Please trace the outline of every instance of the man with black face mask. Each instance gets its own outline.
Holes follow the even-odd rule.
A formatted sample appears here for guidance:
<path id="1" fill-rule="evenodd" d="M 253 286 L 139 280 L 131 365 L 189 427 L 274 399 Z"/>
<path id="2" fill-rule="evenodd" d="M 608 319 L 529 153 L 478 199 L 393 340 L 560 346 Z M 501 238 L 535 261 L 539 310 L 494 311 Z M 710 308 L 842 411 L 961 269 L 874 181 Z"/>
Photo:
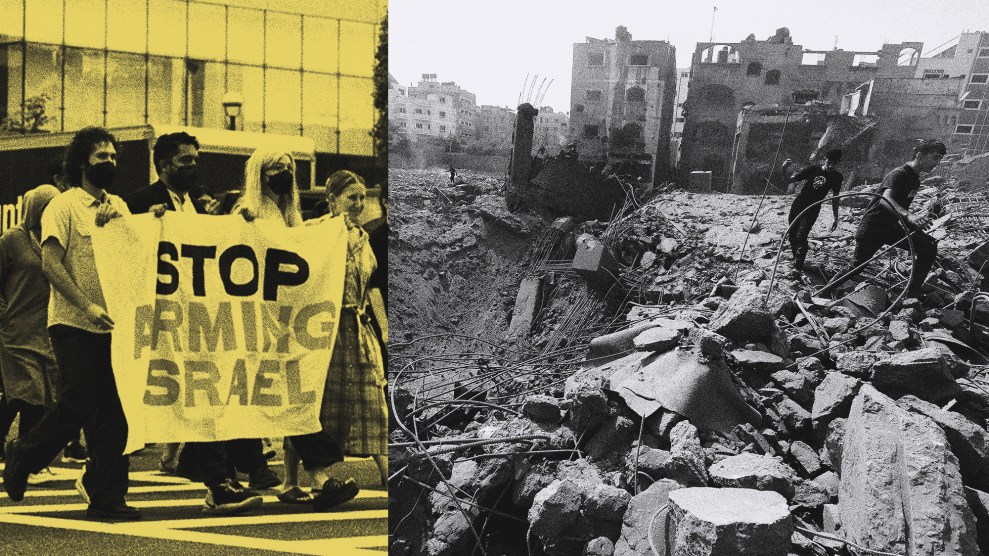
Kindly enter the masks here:
<path id="1" fill-rule="evenodd" d="M 206 213 L 205 207 L 189 195 L 189 191 L 195 186 L 198 178 L 198 153 L 200 146 L 196 138 L 183 131 L 159 136 L 153 148 L 153 161 L 160 180 L 147 187 L 141 188 L 127 197 L 126 201 L 132 213 L 136 214 L 154 211 L 159 214 L 165 210 L 193 213 Z"/>
<path id="2" fill-rule="evenodd" d="M 28 475 L 45 467 L 82 426 L 89 444 L 90 460 L 76 485 L 89 504 L 86 516 L 97 519 L 118 520 L 140 519 L 141 511 L 124 503 L 128 487 L 129 458 L 123 454 L 127 437 L 127 425 L 118 394 L 111 364 L 111 333 L 115 324 L 108 314 L 93 254 L 91 238 L 94 226 L 101 226 L 113 218 L 129 214 L 128 207 L 120 197 L 110 194 L 116 173 L 116 138 L 105 129 L 90 126 L 77 132 L 65 153 L 65 176 L 72 187 L 51 200 L 42 217 L 42 269 L 52 288 L 48 312 L 49 336 L 62 377 L 59 400 L 30 431 L 7 445 L 3 487 L 12 500 L 19 501 L 23 498 Z"/>

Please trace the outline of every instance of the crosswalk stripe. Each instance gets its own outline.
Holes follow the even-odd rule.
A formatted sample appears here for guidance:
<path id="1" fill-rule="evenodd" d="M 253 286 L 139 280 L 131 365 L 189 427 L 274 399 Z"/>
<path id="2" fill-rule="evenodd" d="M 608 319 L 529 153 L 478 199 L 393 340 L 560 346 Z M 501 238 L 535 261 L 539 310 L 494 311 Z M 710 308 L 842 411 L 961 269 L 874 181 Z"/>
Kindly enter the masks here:
<path id="1" fill-rule="evenodd" d="M 328 556 L 334 556 L 340 554 L 360 554 L 365 555 L 382 553 L 380 551 L 362 550 L 383 547 L 388 547 L 388 535 L 372 536 L 296 541 L 291 541 L 293 546 L 285 548 L 291 548 L 302 554 L 310 554 L 317 553 Z"/>
<path id="2" fill-rule="evenodd" d="M 98 533 L 114 534 L 165 540 L 190 542 L 248 549 L 261 549 L 286 553 L 318 556 L 335 555 L 341 556 L 358 555 L 366 555 L 371 553 L 347 542 L 336 544 L 337 539 L 319 540 L 303 544 L 298 541 L 287 541 L 192 531 L 181 529 L 166 529 L 150 526 L 146 523 L 109 523 L 27 515 L 10 514 L 3 517 L 3 522 L 25 525 Z M 387 546 L 387 537 L 383 537 L 384 541 L 379 545 L 376 537 L 373 544 L 363 546 Z M 331 550 L 335 544 L 340 549 Z"/>
<path id="3" fill-rule="evenodd" d="M 305 513 L 268 515 L 264 514 L 167 520 L 148 520 L 141 522 L 145 525 L 161 528 L 176 529 L 246 525 L 341 521 L 356 520 L 387 519 L 388 515 L 388 509 L 380 510 L 365 510 L 330 512 L 309 512 Z"/>
<path id="4" fill-rule="evenodd" d="M 53 505 L 49 504 L 0 507 L 0 515 L 10 514 L 41 513 L 61 512 L 85 510 L 88 506 L 83 503 Z M 190 499 L 144 500 L 128 501 L 129 505 L 140 508 L 171 508 L 203 505 L 204 498 Z M 363 490 L 358 493 L 355 499 L 385 499 L 389 496 L 386 491 Z M 280 503 L 275 495 L 262 496 L 264 503 Z M 302 514 L 306 515 L 320 515 L 318 514 Z"/>
<path id="5" fill-rule="evenodd" d="M 206 487 L 200 483 L 188 483 L 186 484 L 143 486 L 133 486 L 129 487 L 128 492 L 134 494 L 166 492 L 172 492 L 205 491 Z M 30 490 L 25 493 L 25 498 L 38 497 L 54 497 L 79 496 L 78 490 L 73 489 L 51 489 L 45 490 L 45 487 L 33 487 L 35 490 Z"/>

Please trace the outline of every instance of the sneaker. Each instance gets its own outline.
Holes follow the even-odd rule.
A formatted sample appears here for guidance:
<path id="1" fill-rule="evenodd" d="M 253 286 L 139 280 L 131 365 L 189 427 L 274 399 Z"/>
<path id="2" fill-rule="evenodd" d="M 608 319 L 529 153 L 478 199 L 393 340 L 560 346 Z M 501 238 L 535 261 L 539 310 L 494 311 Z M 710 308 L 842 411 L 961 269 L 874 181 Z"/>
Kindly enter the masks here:
<path id="1" fill-rule="evenodd" d="M 249 474 L 249 484 L 251 488 L 261 490 L 273 488 L 280 485 L 281 481 L 275 472 L 266 466 L 263 466 L 254 471 Z"/>
<path id="2" fill-rule="evenodd" d="M 229 484 L 236 490 L 241 491 L 252 497 L 255 496 L 262 496 L 260 492 L 252 488 L 246 487 L 234 478 L 229 479 Z"/>
<path id="3" fill-rule="evenodd" d="M 3 473 L 3 486 L 9 498 L 14 502 L 18 502 L 22 501 L 26 490 L 30 473 L 25 469 L 19 453 L 18 442 L 14 439 L 5 446 L 6 464 Z"/>
<path id="4" fill-rule="evenodd" d="M 141 510 L 128 505 L 121 501 L 119 504 L 108 506 L 96 505 L 90 504 L 86 513 L 87 518 L 111 521 L 125 521 L 139 520 L 143 517 Z"/>
<path id="5" fill-rule="evenodd" d="M 262 497 L 237 488 L 229 481 L 209 488 L 204 503 L 203 512 L 212 515 L 228 515 L 242 513 L 259 508 L 262 504 Z"/>
<path id="6" fill-rule="evenodd" d="M 315 494 L 313 500 L 313 507 L 315 511 L 326 511 L 334 507 L 344 503 L 354 498 L 358 494 L 359 490 L 354 479 L 350 478 L 342 482 L 333 478 L 329 478 Z"/>
<path id="7" fill-rule="evenodd" d="M 80 474 L 76 480 L 74 484 L 75 488 L 87 504 L 91 504 L 91 500 L 83 482 L 83 477 L 86 471 L 85 464 Z"/>
<path id="8" fill-rule="evenodd" d="M 71 442 L 63 449 L 62 460 L 63 463 L 74 463 L 81 464 L 85 463 L 88 458 L 88 451 L 83 445 L 77 442 Z"/>
<path id="9" fill-rule="evenodd" d="M 31 474 L 28 477 L 27 484 L 34 486 L 48 485 L 56 482 L 56 476 L 48 466 L 37 473 Z"/>

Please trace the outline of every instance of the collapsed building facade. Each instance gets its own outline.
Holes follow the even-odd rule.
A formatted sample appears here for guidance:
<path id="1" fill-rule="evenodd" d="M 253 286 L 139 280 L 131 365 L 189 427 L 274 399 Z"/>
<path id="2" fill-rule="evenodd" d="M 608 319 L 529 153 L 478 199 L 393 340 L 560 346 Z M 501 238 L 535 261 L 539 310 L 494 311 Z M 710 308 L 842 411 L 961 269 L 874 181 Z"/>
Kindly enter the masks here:
<path id="1" fill-rule="evenodd" d="M 667 178 L 670 172 L 670 132 L 674 116 L 677 74 L 675 64 L 675 48 L 666 41 L 634 40 L 625 27 L 619 26 L 614 40 L 587 38 L 587 42 L 574 44 L 571 96 L 570 128 L 581 160 L 634 163 L 636 177 L 648 182 L 657 182 Z"/>
<path id="2" fill-rule="evenodd" d="M 724 191 L 731 190 L 732 156 L 740 110 L 754 104 L 786 106 L 802 105 L 812 101 L 828 102 L 836 115 L 845 94 L 854 92 L 862 83 L 879 78 L 911 79 L 915 75 L 924 43 L 910 42 L 884 45 L 878 52 L 826 51 L 808 50 L 793 42 L 787 29 L 783 28 L 764 42 L 751 36 L 739 43 L 698 43 L 692 59 L 689 87 L 684 109 L 685 117 L 681 162 L 681 176 L 693 171 L 711 171 L 713 189 Z"/>

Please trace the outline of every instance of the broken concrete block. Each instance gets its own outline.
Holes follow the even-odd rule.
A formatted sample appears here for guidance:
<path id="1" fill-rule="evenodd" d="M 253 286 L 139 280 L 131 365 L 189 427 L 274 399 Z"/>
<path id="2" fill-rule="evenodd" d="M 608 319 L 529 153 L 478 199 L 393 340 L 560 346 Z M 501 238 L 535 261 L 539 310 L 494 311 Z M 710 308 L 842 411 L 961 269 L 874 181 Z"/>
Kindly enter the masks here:
<path id="1" fill-rule="evenodd" d="M 583 502 L 588 493 L 575 483 L 567 479 L 554 481 L 535 495 L 533 504 L 528 513 L 528 517 L 532 533 L 545 540 L 558 536 L 578 519 Z"/>
<path id="2" fill-rule="evenodd" d="M 651 448 L 647 446 L 640 446 L 637 450 L 633 449 L 626 458 L 625 469 L 625 484 L 630 485 L 635 484 L 636 463 L 636 453 L 638 453 L 638 472 L 645 475 L 639 477 L 639 484 L 649 484 L 658 480 L 664 477 L 666 463 L 669 459 L 671 455 L 669 451 Z"/>
<path id="3" fill-rule="evenodd" d="M 432 531 L 432 537 L 427 541 L 425 553 L 429 556 L 456 556 L 469 552 L 470 526 L 470 521 L 477 517 L 479 510 L 472 506 L 466 505 L 463 511 L 448 511 L 440 515 L 433 524 Z"/>
<path id="4" fill-rule="evenodd" d="M 966 497 L 970 507 L 977 519 L 977 541 L 981 554 L 989 554 L 989 493 L 968 487 L 965 487 Z"/>
<path id="5" fill-rule="evenodd" d="M 670 493 L 670 545 L 672 555 L 724 556 L 746 554 L 755 554 L 767 556 L 786 556 L 789 551 L 793 529 L 792 519 L 785 500 L 778 493 L 731 488 L 718 489 L 704 487 L 679 489 Z"/>
<path id="6" fill-rule="evenodd" d="M 814 389 L 822 382 L 826 375 L 827 371 L 821 361 L 816 357 L 806 357 L 800 359 L 797 364 L 797 371 L 809 381 Z"/>
<path id="7" fill-rule="evenodd" d="M 956 556 L 976 554 L 975 519 L 966 501 L 957 459 L 951 452 L 944 432 L 930 418 L 901 409 L 890 398 L 871 386 L 864 385 L 853 403 L 847 423 L 842 460 L 841 484 L 838 505 L 845 538 L 868 549 L 896 553 Z"/>
<path id="8" fill-rule="evenodd" d="M 615 415 L 607 418 L 588 440 L 584 450 L 589 459 L 593 461 L 606 459 L 623 453 L 636 437 L 638 430 L 630 419 L 620 415 Z"/>
<path id="9" fill-rule="evenodd" d="M 948 328 L 953 328 L 960 325 L 963 321 L 964 317 L 964 312 L 959 310 L 951 309 L 943 310 L 939 320 L 942 325 Z"/>
<path id="10" fill-rule="evenodd" d="M 633 340 L 634 347 L 638 351 L 664 352 L 678 345 L 681 337 L 680 331 L 659 326 L 644 331 L 638 335 Z"/>
<path id="11" fill-rule="evenodd" d="M 814 449 L 802 441 L 796 441 L 790 444 L 789 450 L 790 456 L 794 458 L 805 475 L 812 476 L 818 473 L 821 469 L 820 459 Z"/>
<path id="12" fill-rule="evenodd" d="M 924 415 L 930 418 L 944 430 L 953 452 L 958 459 L 962 476 L 966 484 L 981 490 L 989 490 L 989 445 L 986 430 L 977 425 L 960 414 L 952 411 L 946 411 L 935 405 L 911 396 L 905 396 L 896 401 L 897 405 L 907 410 Z"/>
<path id="13" fill-rule="evenodd" d="M 543 277 L 524 277 L 520 283 L 511 320 L 507 334 L 507 338 L 518 338 L 528 335 L 541 305 L 543 284 Z"/>
<path id="14" fill-rule="evenodd" d="M 614 556 L 638 556 L 652 553 L 648 537 L 650 522 L 652 522 L 653 543 L 657 546 L 662 546 L 666 537 L 665 519 L 652 520 L 656 512 L 668 503 L 670 492 L 682 488 L 680 484 L 670 479 L 661 479 L 642 492 L 632 498 L 623 519 L 623 524 L 620 536 L 615 546 Z"/>
<path id="15" fill-rule="evenodd" d="M 786 427 L 792 434 L 798 435 L 809 429 L 811 425 L 811 414 L 796 402 L 785 395 L 781 395 L 774 403 L 775 408 Z"/>
<path id="16" fill-rule="evenodd" d="M 728 349 L 730 345 L 730 340 L 721 335 L 705 329 L 698 328 L 690 331 L 689 336 L 689 341 L 698 347 L 702 356 L 714 360 L 721 360 Z"/>
<path id="17" fill-rule="evenodd" d="M 737 426 L 733 432 L 738 436 L 741 441 L 752 445 L 763 454 L 772 456 L 776 455 L 776 450 L 772 442 L 750 424 L 744 423 Z"/>
<path id="18" fill-rule="evenodd" d="M 772 379 L 777 386 L 790 397 L 802 405 L 806 405 L 812 403 L 814 394 L 814 390 L 807 376 L 803 374 L 789 370 L 783 369 L 772 374 Z"/>
<path id="19" fill-rule="evenodd" d="M 812 479 L 816 483 L 828 493 L 829 501 L 836 500 L 839 493 L 840 483 L 840 479 L 837 474 L 832 471 L 825 471 L 825 472 Z"/>
<path id="20" fill-rule="evenodd" d="M 588 542 L 583 552 L 583 556 L 613 556 L 615 549 L 614 543 L 606 537 L 598 537 Z"/>
<path id="21" fill-rule="evenodd" d="M 796 478 L 793 470 L 776 457 L 747 453 L 743 453 L 736 456 L 731 456 L 710 467 L 709 472 L 713 483 L 723 487 L 733 487 L 763 491 L 768 490 L 778 492 L 788 500 L 793 497 Z"/>
<path id="22" fill-rule="evenodd" d="M 815 426 L 822 426 L 838 417 L 845 417 L 861 384 L 859 380 L 839 372 L 831 372 L 820 384 L 815 391 L 811 416 Z"/>
<path id="23" fill-rule="evenodd" d="M 940 325 L 940 320 L 937 318 L 933 318 L 929 317 L 922 320 L 918 325 L 918 327 L 920 330 L 929 332 Z"/>
<path id="24" fill-rule="evenodd" d="M 531 395 L 526 398 L 522 406 L 522 414 L 532 420 L 538 423 L 550 423 L 554 424 L 559 423 L 562 418 L 560 404 L 560 400 L 552 396 L 542 395 Z"/>
<path id="25" fill-rule="evenodd" d="M 631 496 L 627 491 L 610 485 L 598 484 L 586 499 L 585 514 L 592 519 L 608 521 L 621 522 L 631 500 Z"/>
<path id="26" fill-rule="evenodd" d="M 861 379 L 866 379 L 870 377 L 872 367 L 879 358 L 878 354 L 874 352 L 864 351 L 851 351 L 838 355 L 836 359 L 836 366 L 837 370 L 844 374 Z"/>
<path id="27" fill-rule="evenodd" d="M 670 434 L 671 454 L 670 458 L 665 462 L 663 470 L 665 476 L 672 479 L 685 486 L 706 485 L 708 478 L 705 462 L 705 455 L 697 433 L 697 429 L 688 421 L 682 421 L 673 427 Z"/>
<path id="28" fill-rule="evenodd" d="M 910 323 L 903 320 L 892 320 L 888 328 L 891 337 L 896 341 L 905 341 L 910 339 Z"/>
<path id="29" fill-rule="evenodd" d="M 839 510 L 837 504 L 826 504 L 823 508 L 823 518 L 822 522 L 823 526 L 823 531 L 832 534 L 838 533 L 841 527 Z"/>
<path id="30" fill-rule="evenodd" d="M 812 510 L 820 508 L 831 500 L 831 496 L 823 486 L 811 480 L 801 479 L 797 479 L 794 484 L 794 495 L 789 504 Z"/>
<path id="31" fill-rule="evenodd" d="M 635 350 L 634 340 L 638 335 L 647 330 L 658 326 L 658 324 L 650 321 L 645 321 L 628 328 L 594 338 L 588 345 L 588 358 L 592 359 L 630 352 Z"/>
<path id="32" fill-rule="evenodd" d="M 776 328 L 775 320 L 765 304 L 765 292 L 761 289 L 750 287 L 743 287 L 738 290 L 725 302 L 718 309 L 712 316 L 708 326 L 709 329 L 734 341 L 762 341 L 767 340 Z"/>
<path id="33" fill-rule="evenodd" d="M 783 368 L 783 359 L 780 357 L 771 353 L 749 350 L 735 350 L 730 353 L 735 362 L 736 367 L 743 372 L 751 372 L 765 375 L 769 375 Z"/>
<path id="34" fill-rule="evenodd" d="M 523 507 L 532 507 L 536 494 L 557 480 L 565 478 L 581 486 L 582 490 L 590 493 L 596 485 L 602 483 L 603 479 L 600 469 L 590 463 L 584 457 L 576 460 L 559 462 L 553 461 L 540 462 L 527 468 L 518 470 L 519 477 L 515 483 L 512 498 L 515 503 Z"/>
<path id="35" fill-rule="evenodd" d="M 934 348 L 927 348 L 919 350 L 904 352 L 878 360 L 872 369 L 872 385 L 878 390 L 890 396 L 895 397 L 912 394 L 924 400 L 936 403 L 944 401 L 959 393 L 961 389 L 950 372 L 948 361 L 940 351 Z"/>
<path id="36" fill-rule="evenodd" d="M 823 324 L 825 331 L 830 335 L 834 335 L 843 333 L 847 331 L 851 325 L 851 319 L 847 317 L 836 317 L 825 319 Z"/>
<path id="37" fill-rule="evenodd" d="M 808 334 L 803 333 L 799 333 L 789 337 L 789 347 L 790 351 L 798 355 L 804 356 L 819 352 L 824 348 L 824 345 L 816 338 Z"/>
<path id="38" fill-rule="evenodd" d="M 827 454 L 827 458 L 830 462 L 831 467 L 840 472 L 842 463 L 842 452 L 844 444 L 844 439 L 846 420 L 845 418 L 836 418 L 827 425 L 827 430 L 825 438 L 824 449 Z"/>
<path id="39" fill-rule="evenodd" d="M 584 387 L 568 394 L 566 398 L 570 401 L 569 420 L 572 430 L 578 435 L 590 428 L 599 424 L 609 417 L 610 413 L 607 396 L 602 390 L 591 387 Z"/>

